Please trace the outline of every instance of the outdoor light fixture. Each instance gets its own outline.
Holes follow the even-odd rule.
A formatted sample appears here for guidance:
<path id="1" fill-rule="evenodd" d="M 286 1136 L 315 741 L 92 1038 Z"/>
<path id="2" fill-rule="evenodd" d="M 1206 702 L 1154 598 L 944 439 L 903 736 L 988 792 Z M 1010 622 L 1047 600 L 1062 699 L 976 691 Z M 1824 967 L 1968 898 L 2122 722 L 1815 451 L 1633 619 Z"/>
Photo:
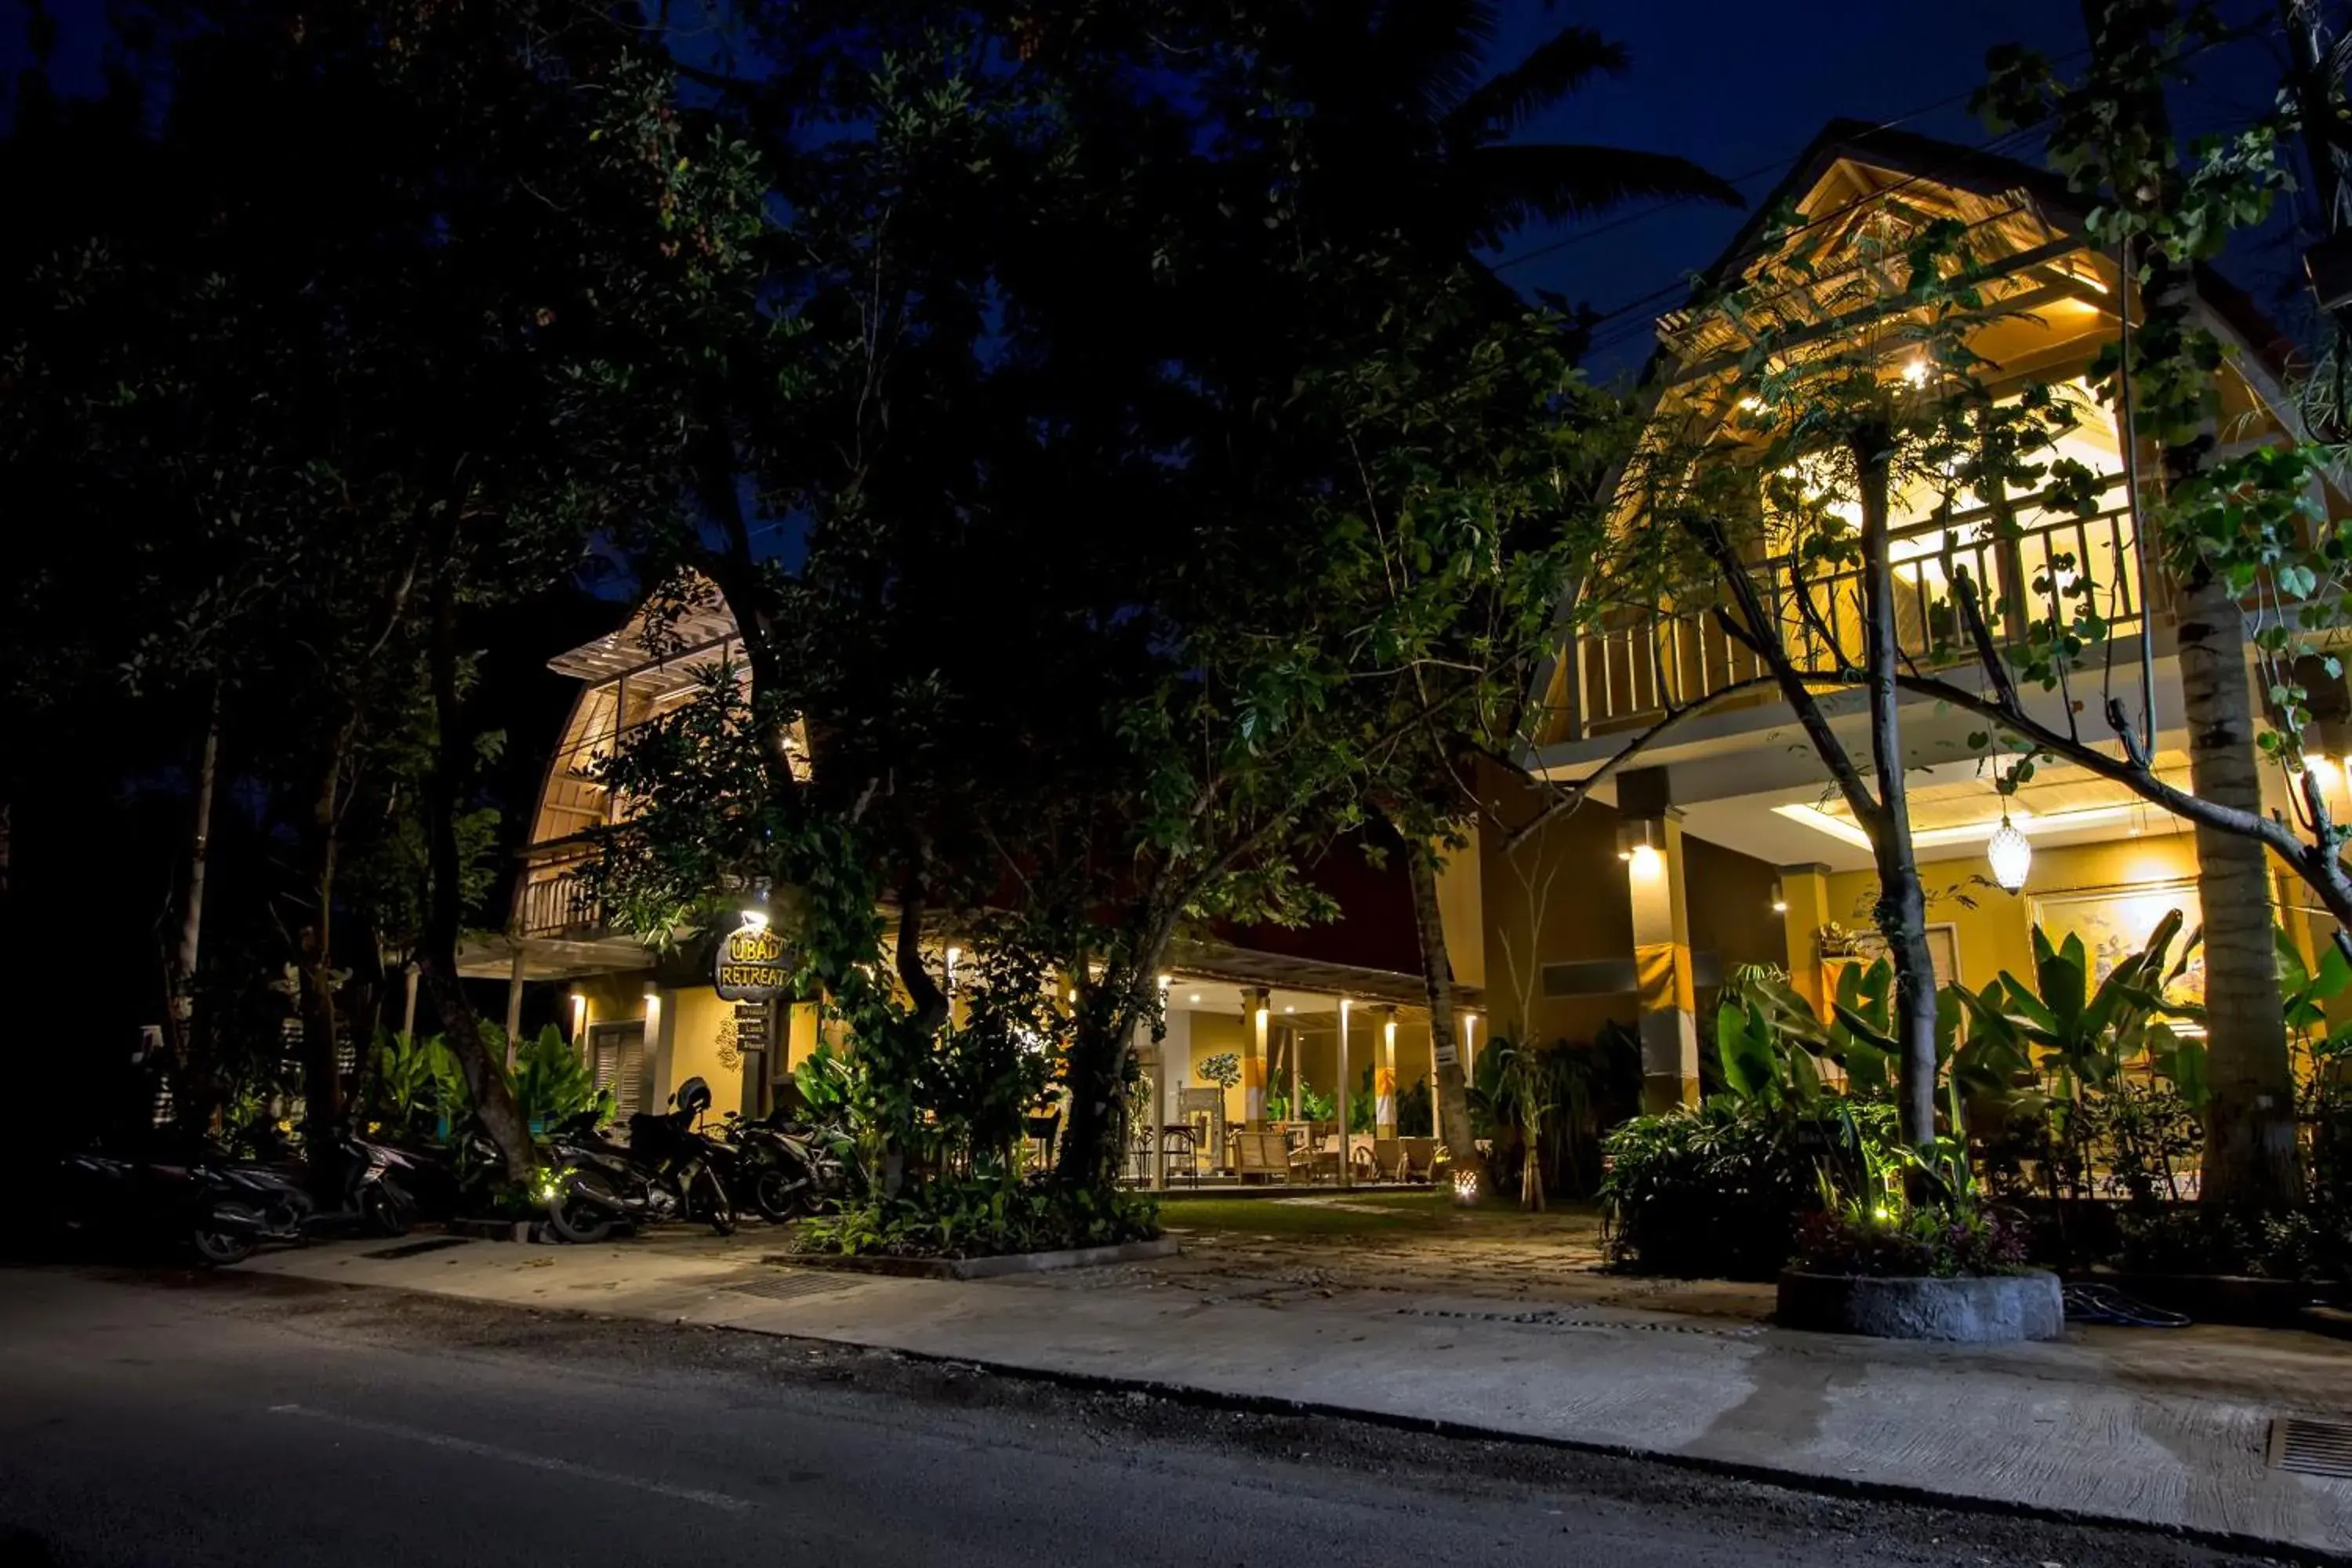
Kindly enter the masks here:
<path id="1" fill-rule="evenodd" d="M 765 927 L 768 923 L 769 883 L 763 879 L 756 883 L 752 897 L 752 901 L 740 911 L 741 920 L 746 926 L 757 929 Z"/>
<path id="2" fill-rule="evenodd" d="M 1646 877 L 1656 873 L 1660 847 L 1661 824 L 1654 818 L 1642 818 L 1620 823 L 1617 831 L 1619 858 L 1631 864 L 1636 872 Z"/>
<path id="3" fill-rule="evenodd" d="M 1479 1196 L 1479 1184 L 1476 1171 L 1465 1168 L 1454 1171 L 1452 1180 L 1454 1198 L 1458 1205 L 1475 1205 Z"/>
<path id="4" fill-rule="evenodd" d="M 946 988 L 951 991 L 956 988 L 956 971 L 963 952 L 960 946 L 950 945 L 945 949 L 944 966 L 944 980 Z"/>
<path id="5" fill-rule="evenodd" d="M 1786 914 L 1788 908 L 1783 884 L 1777 878 L 1772 884 L 1770 901 L 1770 907 L 1773 912 Z"/>
<path id="6" fill-rule="evenodd" d="M 1988 841 L 1987 853 L 1995 880 L 2007 892 L 2017 893 L 2025 885 L 2031 867 L 2032 850 L 2029 838 L 2011 823 L 2005 809 L 2000 825 Z"/>
<path id="7" fill-rule="evenodd" d="M 1925 357 L 1917 357 L 1907 363 L 1901 373 L 1903 380 L 1914 387 L 1923 386 L 1928 379 L 1931 368 Z"/>

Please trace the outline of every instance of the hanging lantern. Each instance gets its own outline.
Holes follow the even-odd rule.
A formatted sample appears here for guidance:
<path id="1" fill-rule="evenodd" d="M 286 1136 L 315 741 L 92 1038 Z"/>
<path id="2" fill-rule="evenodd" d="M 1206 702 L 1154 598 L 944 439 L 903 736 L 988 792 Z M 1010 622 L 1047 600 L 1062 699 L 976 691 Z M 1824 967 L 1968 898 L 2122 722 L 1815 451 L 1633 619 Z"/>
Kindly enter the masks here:
<path id="1" fill-rule="evenodd" d="M 2026 837 L 2012 825 L 2005 811 L 2000 825 L 1988 842 L 1987 851 L 1994 879 L 2004 890 L 2014 893 L 2021 889 L 2027 880 L 2032 860 L 2032 846 Z"/>

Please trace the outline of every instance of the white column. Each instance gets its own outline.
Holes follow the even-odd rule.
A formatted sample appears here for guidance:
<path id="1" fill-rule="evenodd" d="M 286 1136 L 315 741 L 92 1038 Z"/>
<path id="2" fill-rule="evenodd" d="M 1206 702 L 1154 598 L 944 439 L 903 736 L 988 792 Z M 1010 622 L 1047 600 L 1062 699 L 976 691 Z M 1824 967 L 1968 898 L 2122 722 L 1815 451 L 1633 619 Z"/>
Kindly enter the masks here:
<path id="1" fill-rule="evenodd" d="M 1350 1094 L 1350 1067 L 1349 1048 L 1349 999 L 1341 997 L 1337 999 L 1338 1037 L 1336 1054 L 1338 1085 L 1335 1094 L 1335 1110 L 1339 1128 L 1340 1157 L 1339 1185 L 1344 1189 L 1351 1184 Z"/>
<path id="2" fill-rule="evenodd" d="M 1382 1020 L 1381 1039 L 1375 1058 L 1376 1135 L 1386 1140 L 1397 1137 L 1396 1020 L 1394 1005 L 1381 1008 Z"/>
<path id="3" fill-rule="evenodd" d="M 1189 1015 L 1177 1015 L 1168 1006 L 1171 975 L 1158 977 L 1163 1029 L 1158 1050 L 1152 1096 L 1152 1125 L 1149 1131 L 1150 1184 L 1155 1191 L 1167 1189 L 1166 1126 L 1175 1119 L 1181 1069 L 1178 1064 L 1189 1064 Z"/>
<path id="4" fill-rule="evenodd" d="M 1244 988 L 1243 994 L 1244 1026 L 1245 1045 L 1244 1061 L 1244 1124 L 1252 1130 L 1262 1129 L 1265 1117 L 1266 1083 L 1268 1069 L 1268 997 L 1265 988 Z"/>

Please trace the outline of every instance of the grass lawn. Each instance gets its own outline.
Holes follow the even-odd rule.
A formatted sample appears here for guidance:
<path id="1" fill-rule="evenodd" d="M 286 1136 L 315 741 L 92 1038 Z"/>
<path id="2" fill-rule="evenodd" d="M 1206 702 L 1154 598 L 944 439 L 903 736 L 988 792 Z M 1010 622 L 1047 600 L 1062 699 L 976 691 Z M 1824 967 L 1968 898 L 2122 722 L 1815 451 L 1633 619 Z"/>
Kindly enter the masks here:
<path id="1" fill-rule="evenodd" d="M 1565 1232 L 1586 1233 L 1597 1223 L 1597 1215 L 1588 1205 L 1559 1205 L 1540 1215 L 1523 1213 L 1515 1206 L 1458 1207 L 1438 1191 L 1302 1194 L 1303 1200 L 1165 1195 L 1160 1205 L 1161 1223 L 1170 1229 L 1277 1237 L 1371 1236 L 1403 1237 L 1449 1235 L 1528 1237 Z"/>

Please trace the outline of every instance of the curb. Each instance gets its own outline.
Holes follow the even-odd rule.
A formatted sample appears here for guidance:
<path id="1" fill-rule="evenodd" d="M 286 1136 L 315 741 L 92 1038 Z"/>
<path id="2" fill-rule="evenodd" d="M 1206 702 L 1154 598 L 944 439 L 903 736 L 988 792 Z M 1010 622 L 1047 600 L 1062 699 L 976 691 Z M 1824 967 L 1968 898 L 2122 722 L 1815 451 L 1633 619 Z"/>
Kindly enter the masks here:
<path id="1" fill-rule="evenodd" d="M 453 1218 L 446 1223 L 444 1228 L 448 1234 L 494 1241 L 524 1244 L 548 1244 L 544 1222 L 530 1220 L 514 1220 Z"/>
<path id="2" fill-rule="evenodd" d="M 785 1253 L 763 1260 L 787 1266 L 895 1277 L 971 1280 L 1163 1258 L 1177 1255 L 1181 1248 L 1175 1237 L 1163 1237 L 1146 1241 L 1031 1253 L 1001 1254 L 967 1258 L 914 1258 L 891 1256 Z"/>
<path id="3" fill-rule="evenodd" d="M 1916 1486 L 1822 1475 L 1755 1463 L 1576 1438 L 1551 1436 L 1319 1402 L 1223 1392 L 1187 1384 L 1038 1368 L 810 1334 L 781 1334 L 722 1324 L 694 1325 L 766 1338 L 805 1339 L 854 1350 L 881 1352 L 924 1363 L 967 1368 L 992 1375 L 1097 1394 L 1139 1394 L 1192 1407 L 1248 1414 L 1337 1419 L 1455 1440 L 1506 1444 L 1629 1460 L 1839 1499 L 1888 1502 L 2158 1536 L 2235 1554 L 2333 1568 L 2352 1564 L 2352 1554 L 2247 1533 L 2154 1522 L 2142 1519 L 1944 1492 Z"/>
<path id="4" fill-rule="evenodd" d="M 1922 1486 L 1823 1475 L 1764 1464 L 1586 1439 L 1531 1434 L 1462 1422 L 1269 1395 L 1235 1394 L 1183 1384 L 1049 1369 L 804 1332 L 783 1333 L 728 1324 L 658 1319 L 571 1307 L 521 1307 L 478 1300 L 481 1305 L 662 1328 L 692 1327 L 772 1340 L 799 1340 L 1088 1393 L 1141 1394 L 1196 1408 L 1257 1415 L 1342 1420 L 1454 1440 L 1495 1443 L 1623 1459 L 1838 1499 L 1900 1503 L 1967 1514 L 1986 1514 L 2154 1536 L 2231 1553 L 2329 1568 L 2352 1566 L 2352 1554 L 2245 1532 L 2156 1522 L 2142 1519 L 1939 1491 Z M 476 1300 L 397 1286 L 322 1281 L 333 1289 L 385 1290 L 441 1300 Z"/>

